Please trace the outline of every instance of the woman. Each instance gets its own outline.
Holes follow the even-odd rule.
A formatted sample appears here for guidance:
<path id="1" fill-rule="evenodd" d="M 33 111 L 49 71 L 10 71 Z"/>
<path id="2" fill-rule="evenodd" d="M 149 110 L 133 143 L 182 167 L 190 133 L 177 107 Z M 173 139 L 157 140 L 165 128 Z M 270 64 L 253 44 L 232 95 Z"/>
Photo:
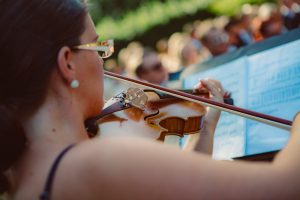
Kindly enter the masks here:
<path id="1" fill-rule="evenodd" d="M 292 199 L 300 198 L 296 183 L 300 183 L 299 170 L 300 160 L 296 153 L 299 149 L 299 135 L 293 134 L 291 142 L 272 164 L 233 163 L 212 161 L 209 156 L 195 153 L 187 154 L 181 151 L 153 142 L 135 139 L 99 139 L 89 140 L 84 125 L 84 120 L 99 113 L 103 105 L 103 84 L 102 69 L 103 61 L 95 51 L 85 50 L 94 45 L 84 45 L 96 42 L 97 36 L 94 26 L 86 11 L 85 4 L 77 0 L 18 0 L 13 3 L 8 0 L 0 0 L 0 45 L 1 49 L 0 86 L 0 159 L 0 189 L 11 199 L 75 199 L 219 199 Z M 202 81 L 197 87 L 207 87 L 211 92 L 212 98 L 220 100 L 221 94 L 214 81 Z M 206 131 L 211 133 L 215 127 L 219 113 L 213 110 L 208 112 Z M 300 132 L 300 117 L 296 117 L 291 133 Z"/>

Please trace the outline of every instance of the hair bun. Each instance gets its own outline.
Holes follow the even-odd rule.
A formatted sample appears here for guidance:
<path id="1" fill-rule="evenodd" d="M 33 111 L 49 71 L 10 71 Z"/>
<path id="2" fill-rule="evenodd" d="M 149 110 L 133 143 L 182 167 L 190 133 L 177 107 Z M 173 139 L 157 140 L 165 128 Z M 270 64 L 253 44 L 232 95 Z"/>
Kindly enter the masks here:
<path id="1" fill-rule="evenodd" d="M 8 184 L 7 180 L 3 174 L 3 172 L 10 168 L 12 164 L 16 161 L 21 154 L 25 146 L 26 142 L 26 138 L 24 130 L 20 122 L 17 117 L 12 110 L 0 104 L 0 161 L 1 159 L 0 166 L 0 192 L 6 191 Z"/>
<path id="2" fill-rule="evenodd" d="M 9 188 L 9 184 L 7 179 L 2 172 L 1 174 L 0 172 L 0 194 L 4 193 Z"/>

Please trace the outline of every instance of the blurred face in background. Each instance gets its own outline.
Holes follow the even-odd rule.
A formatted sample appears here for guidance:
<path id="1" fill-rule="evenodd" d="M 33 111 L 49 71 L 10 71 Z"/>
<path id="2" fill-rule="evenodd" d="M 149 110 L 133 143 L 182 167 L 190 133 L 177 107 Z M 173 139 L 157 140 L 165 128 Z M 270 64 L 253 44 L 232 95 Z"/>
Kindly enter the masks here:
<path id="1" fill-rule="evenodd" d="M 230 46 L 229 41 L 229 37 L 224 31 L 217 29 L 213 29 L 207 33 L 202 40 L 203 44 L 205 45 L 212 55 L 213 56 L 217 56 L 228 52 Z"/>
<path id="2" fill-rule="evenodd" d="M 137 68 L 139 68 L 137 74 L 138 77 L 143 80 L 147 81 L 151 83 L 160 85 L 165 83 L 168 79 L 168 73 L 166 69 L 162 64 L 160 60 L 157 55 L 158 54 L 152 53 L 151 53 L 144 56 L 142 64 Z"/>
<path id="3" fill-rule="evenodd" d="M 269 19 L 265 21 L 261 24 L 260 31 L 263 37 L 263 38 L 267 38 L 272 37 L 278 35 L 280 35 L 283 31 L 283 23 L 282 18 L 277 16 L 274 16 Z"/>
<path id="4" fill-rule="evenodd" d="M 185 67 L 190 65 L 198 63 L 199 59 L 198 51 L 194 44 L 191 41 L 187 43 L 182 50 L 181 54 L 182 60 L 182 62 Z"/>

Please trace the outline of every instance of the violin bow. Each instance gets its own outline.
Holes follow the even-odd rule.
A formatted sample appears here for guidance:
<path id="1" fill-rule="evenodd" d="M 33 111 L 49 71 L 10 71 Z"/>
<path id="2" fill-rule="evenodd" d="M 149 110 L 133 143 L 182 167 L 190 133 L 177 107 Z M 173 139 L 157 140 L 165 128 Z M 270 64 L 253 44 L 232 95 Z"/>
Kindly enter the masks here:
<path id="1" fill-rule="evenodd" d="M 238 107 L 231 105 L 210 100 L 206 98 L 191 94 L 175 90 L 150 83 L 126 77 L 121 75 L 106 71 L 104 71 L 104 76 L 121 81 L 125 81 L 140 86 L 150 89 L 156 90 L 182 99 L 200 104 L 233 114 L 253 120 L 266 124 L 282 129 L 289 131 L 291 127 L 292 123 L 291 121 L 284 119 L 257 112 Z"/>

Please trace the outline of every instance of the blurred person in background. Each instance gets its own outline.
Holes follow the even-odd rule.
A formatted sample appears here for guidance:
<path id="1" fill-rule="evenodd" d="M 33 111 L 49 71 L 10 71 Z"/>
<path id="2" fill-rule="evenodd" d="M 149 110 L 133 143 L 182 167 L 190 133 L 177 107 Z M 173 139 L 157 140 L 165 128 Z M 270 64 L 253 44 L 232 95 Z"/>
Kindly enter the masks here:
<path id="1" fill-rule="evenodd" d="M 171 72 L 169 74 L 169 81 L 175 81 L 179 80 L 181 73 L 185 68 L 191 66 L 191 65 L 199 63 L 200 59 L 199 49 L 196 47 L 194 42 L 190 39 L 184 44 L 182 49 L 180 53 L 181 66 L 180 67 L 177 71 Z"/>
<path id="2" fill-rule="evenodd" d="M 167 82 L 169 77 L 167 69 L 163 66 L 160 59 L 159 58 L 158 54 L 154 51 L 149 49 L 145 49 L 143 54 L 141 63 L 136 67 L 135 72 L 136 75 L 139 79 L 147 81 L 147 82 L 159 85 L 166 85 Z"/>
<path id="3" fill-rule="evenodd" d="M 229 36 L 221 29 L 215 28 L 211 28 L 202 38 L 202 44 L 208 49 L 211 54 L 212 57 L 218 56 L 224 54 L 228 52 L 234 51 L 236 49 L 235 47 L 230 45 L 229 40 Z"/>
<path id="4" fill-rule="evenodd" d="M 270 17 L 270 18 L 262 22 L 261 26 L 260 27 L 260 32 L 263 38 L 264 39 L 269 38 L 274 36 L 279 35 L 285 32 L 285 29 L 282 18 L 281 17 L 278 13 L 273 13 Z"/>
<path id="5" fill-rule="evenodd" d="M 196 49 L 199 51 L 201 50 L 203 46 L 200 41 L 199 38 L 198 34 L 197 33 L 197 29 L 194 25 L 190 31 L 189 35 L 191 39 L 191 41 Z"/>
<path id="6" fill-rule="evenodd" d="M 142 44 L 136 41 L 133 41 L 128 44 L 126 48 L 124 48 L 119 52 L 118 57 L 119 62 L 125 67 L 125 71 L 127 76 L 133 78 L 137 77 L 136 76 L 135 71 L 137 67 L 142 61 L 142 57 L 144 52 L 144 48 Z"/>
<path id="7" fill-rule="evenodd" d="M 300 24 L 300 1 L 288 0 L 279 0 L 280 8 L 280 12 L 281 12 L 285 27 L 289 30 L 296 28 L 298 28 Z"/>
<path id="8" fill-rule="evenodd" d="M 180 54 L 182 48 L 184 44 L 186 38 L 186 34 L 185 34 L 181 32 L 175 32 L 169 37 L 168 42 L 168 55 L 170 59 L 170 62 L 164 67 L 167 67 L 169 73 L 170 72 L 175 72 L 179 70 L 180 70 L 181 61 Z"/>
<path id="9" fill-rule="evenodd" d="M 246 24 L 248 19 L 245 16 L 243 20 L 240 18 L 233 17 L 235 18 L 231 18 L 224 28 L 227 33 L 229 37 L 229 41 L 231 45 L 236 47 L 239 48 L 247 45 L 253 43 L 253 41 L 251 35 L 246 28 L 247 24 Z"/>
<path id="10" fill-rule="evenodd" d="M 198 48 L 195 44 L 194 40 L 188 40 L 184 45 L 181 52 L 181 56 L 182 68 L 188 67 L 188 66 L 199 63 L 200 59 L 200 57 L 199 53 L 202 47 Z"/>
<path id="11" fill-rule="evenodd" d="M 122 75 L 125 74 L 125 69 L 124 65 L 122 65 L 115 59 L 109 59 L 107 60 L 106 60 L 104 65 L 104 69 L 111 72 Z"/>
<path id="12" fill-rule="evenodd" d="M 178 67 L 178 63 L 177 59 L 174 59 L 174 56 L 170 55 L 169 47 L 169 43 L 167 39 L 160 39 L 156 44 L 156 48 L 158 52 L 158 56 L 161 62 L 161 63 L 167 70 L 169 72 L 177 71 Z"/>

